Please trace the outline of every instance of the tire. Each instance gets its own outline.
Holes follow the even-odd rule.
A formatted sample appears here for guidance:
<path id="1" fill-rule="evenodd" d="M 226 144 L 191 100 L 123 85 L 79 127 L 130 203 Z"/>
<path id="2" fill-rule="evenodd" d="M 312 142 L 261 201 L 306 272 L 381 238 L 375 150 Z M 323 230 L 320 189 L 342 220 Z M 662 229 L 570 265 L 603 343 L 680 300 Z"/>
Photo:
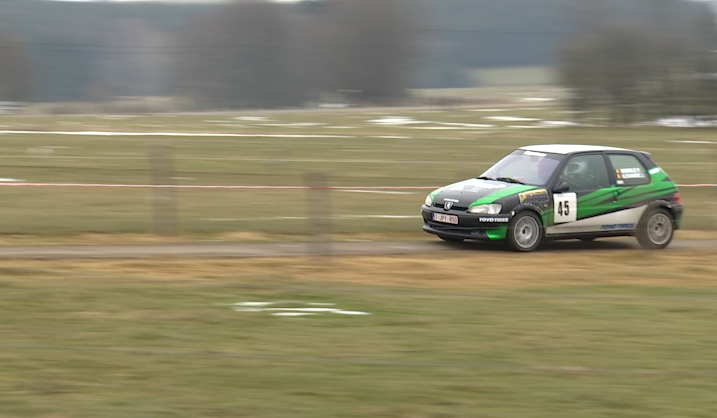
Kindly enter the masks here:
<path id="1" fill-rule="evenodd" d="M 665 208 L 658 208 L 648 211 L 642 218 L 637 229 L 636 236 L 639 243 L 644 249 L 663 249 L 667 247 L 673 238 L 674 232 L 673 217 Z"/>
<path id="2" fill-rule="evenodd" d="M 457 238 L 439 235 L 437 236 L 442 240 L 446 242 L 453 243 L 463 242 L 465 240 L 462 238 Z"/>
<path id="3" fill-rule="evenodd" d="M 539 216 L 533 212 L 527 211 L 519 214 L 512 219 L 508 227 L 506 238 L 506 242 L 510 249 L 521 252 L 529 252 L 538 248 L 543 238 L 543 229 Z"/>

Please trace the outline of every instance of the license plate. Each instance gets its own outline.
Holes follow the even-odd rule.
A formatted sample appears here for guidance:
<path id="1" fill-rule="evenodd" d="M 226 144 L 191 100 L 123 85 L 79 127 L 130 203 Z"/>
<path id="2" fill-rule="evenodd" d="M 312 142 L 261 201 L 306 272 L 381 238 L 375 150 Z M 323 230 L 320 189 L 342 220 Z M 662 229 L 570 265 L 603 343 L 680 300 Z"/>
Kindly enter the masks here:
<path id="1" fill-rule="evenodd" d="M 453 224 L 458 224 L 458 216 L 438 213 L 433 213 L 432 216 L 433 220 L 437 222 Z"/>

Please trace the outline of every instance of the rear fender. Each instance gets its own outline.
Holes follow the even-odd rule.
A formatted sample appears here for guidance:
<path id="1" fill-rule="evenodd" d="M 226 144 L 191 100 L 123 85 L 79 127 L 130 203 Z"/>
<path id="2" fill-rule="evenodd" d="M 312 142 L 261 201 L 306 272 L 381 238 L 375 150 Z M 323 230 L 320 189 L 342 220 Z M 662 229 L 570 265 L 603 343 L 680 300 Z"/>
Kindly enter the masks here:
<path id="1" fill-rule="evenodd" d="M 676 206 L 673 202 L 671 202 L 664 200 L 657 200 L 648 204 L 648 205 L 644 213 L 646 214 L 655 209 L 660 208 L 666 209 L 671 215 L 673 220 L 674 228 L 679 230 L 679 221 L 681 213 L 678 213 Z"/>

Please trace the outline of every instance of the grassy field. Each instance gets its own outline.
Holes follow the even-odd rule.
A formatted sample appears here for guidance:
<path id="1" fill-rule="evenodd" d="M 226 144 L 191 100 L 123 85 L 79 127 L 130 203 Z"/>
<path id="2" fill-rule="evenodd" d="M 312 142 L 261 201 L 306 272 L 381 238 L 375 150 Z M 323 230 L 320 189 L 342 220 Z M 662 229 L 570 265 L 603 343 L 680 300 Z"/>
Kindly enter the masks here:
<path id="1" fill-rule="evenodd" d="M 717 415 L 717 337 L 714 332 L 717 310 L 715 251 L 663 252 L 596 250 L 568 252 L 569 265 L 556 265 L 555 257 L 487 251 L 470 254 L 366 258 L 362 257 L 241 260 L 190 260 L 4 262 L 0 269 L 0 303 L 4 310 L 0 330 L 0 417 L 148 417 L 398 417 L 402 418 L 469 417 L 711 417 Z M 306 316 L 277 316 L 289 313 L 314 313 Z"/>
<path id="2" fill-rule="evenodd" d="M 519 254 L 490 250 L 466 253 L 385 257 L 188 260 L 165 258 L 129 261 L 4 261 L 0 267 L 0 417 L 81 418 L 238 417 L 281 418 L 366 417 L 417 418 L 484 417 L 712 417 L 717 415 L 716 251 L 620 251 L 596 245 L 587 250 Z M 717 130 L 602 126 L 602 120 L 584 120 L 593 126 L 550 128 L 546 121 L 569 121 L 574 116 L 543 100 L 551 91 L 537 90 L 519 96 L 497 89 L 480 91 L 500 106 L 479 108 L 253 112 L 173 115 L 0 116 L 1 178 L 43 183 L 152 184 L 153 170 L 148 154 L 152 146 L 163 146 L 172 153 L 174 185 L 304 186 L 309 173 L 325 173 L 331 185 L 346 187 L 326 193 L 302 190 L 183 189 L 159 195 L 142 188 L 0 187 L 5 198 L 0 244 L 112 243 L 202 240 L 306 240 L 312 225 L 323 220 L 335 239 L 434 239 L 421 231 L 418 210 L 429 189 L 479 174 L 493 162 L 520 145 L 544 143 L 588 143 L 644 149 L 680 184 L 717 183 Z M 717 189 L 682 187 L 687 217 L 678 238 L 715 237 Z M 178 221 L 178 236 L 162 238 L 154 234 L 153 203 L 172 196 Z M 372 193 L 354 190 L 361 186 L 414 186 L 422 189 Z"/>
<path id="3" fill-rule="evenodd" d="M 359 233 L 411 239 L 422 235 L 417 211 L 429 189 L 477 175 L 502 156 L 521 145 L 545 143 L 587 143 L 643 149 L 652 153 L 656 161 L 680 184 L 717 183 L 717 144 L 717 131 L 706 129 L 684 129 L 649 127 L 608 127 L 600 120 L 581 121 L 592 126 L 550 128 L 552 122 L 571 122 L 575 115 L 562 111 L 559 106 L 543 101 L 552 92 L 540 90 L 518 96 L 497 90 L 489 97 L 500 96 L 501 108 L 464 107 L 448 109 L 344 109 L 332 111 L 292 111 L 164 115 L 0 116 L 0 159 L 4 168 L 1 177 L 39 183 L 153 184 L 153 172 L 149 149 L 157 145 L 171 152 L 174 185 L 224 185 L 305 186 L 308 173 L 326 173 L 330 185 L 347 187 L 319 197 L 329 203 L 318 205 L 306 203 L 312 198 L 306 190 L 213 190 L 183 189 L 173 194 L 179 236 L 188 239 L 227 239 L 239 236 L 292 236 L 299 239 L 311 230 L 307 218 L 331 216 L 331 230 L 345 236 Z M 4 187 L 5 207 L 0 228 L 0 242 L 63 240 L 80 241 L 88 234 L 107 234 L 120 241 L 149 234 L 154 230 L 153 205 L 158 198 L 148 189 Z M 683 188 L 681 192 L 686 206 L 685 228 L 698 230 L 717 229 L 716 188 Z M 361 186 L 411 186 L 423 189 L 396 191 L 390 194 L 357 192 L 350 189 Z"/>

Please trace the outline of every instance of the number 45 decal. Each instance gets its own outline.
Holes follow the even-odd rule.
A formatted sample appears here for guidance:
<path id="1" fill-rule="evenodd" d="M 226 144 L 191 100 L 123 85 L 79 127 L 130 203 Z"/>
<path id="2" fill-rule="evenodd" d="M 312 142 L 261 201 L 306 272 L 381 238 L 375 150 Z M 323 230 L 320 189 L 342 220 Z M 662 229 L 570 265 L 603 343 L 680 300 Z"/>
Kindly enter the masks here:
<path id="1" fill-rule="evenodd" d="M 556 224 L 576 221 L 577 209 L 577 200 L 576 193 L 562 193 L 553 195 L 554 209 L 554 223 Z"/>

